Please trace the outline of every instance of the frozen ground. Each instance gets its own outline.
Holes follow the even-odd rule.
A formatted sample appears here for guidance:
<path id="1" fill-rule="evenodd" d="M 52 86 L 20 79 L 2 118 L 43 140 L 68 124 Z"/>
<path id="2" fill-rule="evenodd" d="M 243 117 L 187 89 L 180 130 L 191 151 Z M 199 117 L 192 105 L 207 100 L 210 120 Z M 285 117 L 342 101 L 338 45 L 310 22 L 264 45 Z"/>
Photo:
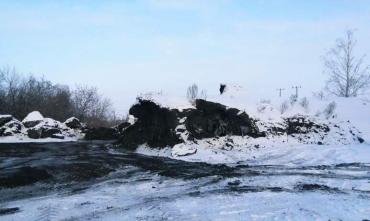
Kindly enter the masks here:
<path id="1" fill-rule="evenodd" d="M 304 145 L 280 145 L 271 147 L 244 149 L 240 148 L 236 149 L 228 150 L 216 148 L 198 148 L 196 154 L 185 156 L 176 156 L 171 148 L 160 150 L 153 149 L 142 146 L 138 148 L 137 153 L 152 156 L 168 157 L 170 158 L 192 162 L 206 162 L 212 164 L 230 164 L 259 165 L 276 165 L 299 166 L 331 165 L 335 164 L 359 162 L 370 162 L 370 144 L 344 145 Z"/>
<path id="2" fill-rule="evenodd" d="M 305 150 L 303 146 L 287 150 L 280 154 L 276 151 L 266 149 L 253 160 L 227 165 L 201 163 L 180 161 L 173 159 L 147 156 L 133 153 L 123 153 L 112 150 L 101 143 L 57 143 L 53 144 L 0 144 L 0 208 L 14 208 L 13 214 L 1 215 L 0 220 L 157 220 L 364 220 L 370 218 L 370 170 L 369 145 L 365 144 L 352 147 L 340 147 L 334 152 L 334 147 L 327 151 L 313 146 Z M 3 177 L 16 177 L 17 171 L 24 167 L 29 167 L 47 171 L 51 176 L 31 184 L 25 184 L 18 180 L 11 183 Z M 14 188 L 4 187 L 4 183 L 12 184 Z M 314 151 L 319 151 L 314 155 L 309 154 Z M 321 154 L 321 158 L 313 160 Z"/>

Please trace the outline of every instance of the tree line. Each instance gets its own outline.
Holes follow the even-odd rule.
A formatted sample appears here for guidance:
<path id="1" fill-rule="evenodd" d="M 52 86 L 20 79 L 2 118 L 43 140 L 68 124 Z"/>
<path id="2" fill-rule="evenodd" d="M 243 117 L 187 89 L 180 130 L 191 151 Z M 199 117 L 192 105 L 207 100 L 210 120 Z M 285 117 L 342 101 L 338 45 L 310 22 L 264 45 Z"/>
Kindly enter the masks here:
<path id="1" fill-rule="evenodd" d="M 36 110 L 41 112 L 44 116 L 49 117 L 62 122 L 73 116 L 78 118 L 92 127 L 103 126 L 111 126 L 115 124 L 119 121 L 114 111 L 110 100 L 101 95 L 96 87 L 91 87 L 83 85 L 79 85 L 72 89 L 68 86 L 53 83 L 43 77 L 39 78 L 32 75 L 23 75 L 18 73 L 15 68 L 6 67 L 0 68 L 0 114 L 10 114 L 18 119 L 22 119 L 29 113 Z"/>

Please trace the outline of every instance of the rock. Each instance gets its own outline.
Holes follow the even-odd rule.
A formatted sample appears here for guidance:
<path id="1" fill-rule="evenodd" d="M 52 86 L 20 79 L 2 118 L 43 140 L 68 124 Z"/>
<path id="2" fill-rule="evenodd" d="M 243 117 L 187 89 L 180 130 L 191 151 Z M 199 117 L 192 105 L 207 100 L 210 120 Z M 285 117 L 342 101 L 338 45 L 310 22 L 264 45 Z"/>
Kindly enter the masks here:
<path id="1" fill-rule="evenodd" d="M 172 148 L 171 155 L 174 157 L 179 157 L 191 155 L 195 154 L 197 152 L 197 148 L 194 146 L 190 144 L 177 144 Z"/>
<path id="2" fill-rule="evenodd" d="M 72 118 L 67 119 L 64 123 L 66 126 L 72 129 L 81 129 L 82 127 L 82 125 L 79 119 L 75 117 L 70 117 Z"/>
<path id="3" fill-rule="evenodd" d="M 4 131 L 5 133 L 6 128 L 2 128 L 4 127 L 0 128 L 0 136 L 4 136 Z"/>
<path id="4" fill-rule="evenodd" d="M 4 124 L 3 127 L 0 128 L 0 136 L 14 136 L 12 135 L 17 134 L 21 133 L 23 128 L 23 124 L 17 120 L 13 118 L 12 120 Z"/>
<path id="5" fill-rule="evenodd" d="M 225 92 L 226 86 L 225 84 L 220 84 L 220 89 L 219 90 L 221 95 Z"/>
<path id="6" fill-rule="evenodd" d="M 29 138 L 33 139 L 48 138 L 53 138 L 64 139 L 64 137 L 65 136 L 61 135 L 61 130 L 56 128 L 42 127 L 33 127 L 35 128 L 30 128 L 27 130 L 27 134 Z"/>
<path id="7" fill-rule="evenodd" d="M 321 125 L 314 122 L 310 120 L 303 116 L 298 115 L 290 118 L 285 119 L 286 125 L 287 125 L 286 129 L 286 133 L 289 135 L 294 134 L 307 134 L 313 132 L 317 133 L 320 131 L 325 132 L 329 132 L 330 130 L 329 126 L 328 126 L 324 124 Z"/>
<path id="8" fill-rule="evenodd" d="M 28 128 L 33 127 L 40 123 L 44 120 L 44 118 L 41 114 L 41 113 L 37 111 L 34 111 L 30 113 L 26 116 L 22 122 L 24 126 Z"/>
<path id="9" fill-rule="evenodd" d="M 12 119 L 13 121 L 13 116 L 11 115 L 0 115 L 0 127 L 5 126 L 3 125 L 11 121 Z"/>
<path id="10" fill-rule="evenodd" d="M 110 128 L 100 127 L 98 128 L 93 128 L 87 129 L 85 137 L 86 140 L 114 140 L 119 138 L 119 134 L 117 130 L 113 128 Z"/>
<path id="11" fill-rule="evenodd" d="M 136 118 L 136 122 L 123 131 L 119 142 L 124 148 L 131 149 L 135 149 L 140 145 L 145 144 L 151 147 L 157 148 L 172 147 L 182 142 L 199 139 L 216 137 L 230 135 L 258 137 L 264 136 L 264 133 L 259 132 L 258 128 L 253 120 L 245 113 L 233 108 L 229 108 L 220 104 L 198 99 L 195 103 L 197 109 L 187 109 L 180 111 L 163 107 L 149 100 L 141 100 L 130 109 L 130 114 Z M 182 131 L 188 133 L 186 137 L 180 137 Z"/>
<path id="12" fill-rule="evenodd" d="M 310 184 L 298 183 L 294 188 L 295 190 L 302 191 L 318 191 L 335 192 L 339 192 L 339 189 L 335 188 L 332 188 L 328 186 L 319 184 Z"/>
<path id="13" fill-rule="evenodd" d="M 42 129 L 41 127 L 41 138 L 53 138 L 57 137 L 53 135 L 60 134 L 61 134 L 61 130 L 56 128 L 47 128 L 43 127 Z"/>
<path id="14" fill-rule="evenodd" d="M 119 132 L 123 132 L 123 130 L 124 130 L 130 126 L 131 126 L 131 123 L 127 122 L 124 122 L 120 124 L 117 126 L 117 128 Z"/>
<path id="15" fill-rule="evenodd" d="M 13 132 L 9 130 L 5 130 L 2 134 L 4 136 L 12 136 L 15 134 Z"/>
<path id="16" fill-rule="evenodd" d="M 360 143 L 364 143 L 365 141 L 363 138 L 359 137 L 357 137 L 357 138 Z"/>
<path id="17" fill-rule="evenodd" d="M 199 99 L 196 102 L 196 109 L 190 111 L 185 122 L 187 130 L 197 139 L 209 138 L 230 135 L 243 136 L 247 135 L 253 137 L 260 137 L 265 135 L 259 132 L 258 128 L 255 124 L 253 120 L 244 112 L 241 113 L 238 109 L 232 108 L 228 108 L 224 105 L 203 100 Z"/>
<path id="18" fill-rule="evenodd" d="M 178 116 L 179 114 L 177 110 L 171 110 L 167 108 L 161 107 L 155 103 L 151 101 L 147 100 L 139 100 L 138 104 L 133 105 L 130 109 L 129 114 L 134 116 L 137 119 L 135 123 L 123 131 L 119 142 L 124 148 L 131 149 L 135 149 L 142 144 L 146 144 L 151 147 L 161 148 L 169 146 L 173 146 L 181 142 L 180 138 L 176 134 L 175 129 L 179 123 L 178 120 Z"/>
<path id="19" fill-rule="evenodd" d="M 16 214 L 14 213 L 20 212 L 20 209 L 17 207 L 13 207 L 15 208 L 0 208 L 0 216 L 5 215 Z"/>
<path id="20" fill-rule="evenodd" d="M 234 180 L 236 181 L 232 181 L 228 182 L 228 185 L 231 186 L 238 186 L 242 183 L 241 182 L 240 180 Z"/>
<path id="21" fill-rule="evenodd" d="M 63 127 L 62 123 L 51 118 L 44 118 L 40 124 L 39 125 L 40 127 L 49 128 L 61 128 Z"/>
<path id="22" fill-rule="evenodd" d="M 37 139 L 41 138 L 42 130 L 41 128 L 31 128 L 27 130 L 27 134 L 29 138 L 33 139 Z"/>
<path id="23" fill-rule="evenodd" d="M 20 133 L 23 127 L 22 123 L 20 121 L 16 120 L 13 120 L 9 122 L 4 125 L 9 128 L 15 133 Z"/>

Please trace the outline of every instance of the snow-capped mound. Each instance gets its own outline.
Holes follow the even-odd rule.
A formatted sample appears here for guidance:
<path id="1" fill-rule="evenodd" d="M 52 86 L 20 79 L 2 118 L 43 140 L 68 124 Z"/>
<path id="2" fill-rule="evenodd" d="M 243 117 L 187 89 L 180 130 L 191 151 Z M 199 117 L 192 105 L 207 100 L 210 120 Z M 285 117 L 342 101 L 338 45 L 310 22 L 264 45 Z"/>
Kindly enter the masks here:
<path id="1" fill-rule="evenodd" d="M 40 112 L 34 111 L 27 115 L 27 117 L 21 122 L 16 119 L 10 115 L 0 115 L 0 142 L 43 142 L 70 141 L 74 141 L 82 137 L 82 132 L 78 129 L 69 127 L 65 124 L 53 119 L 49 118 L 44 118 Z"/>
<path id="2" fill-rule="evenodd" d="M 205 100 L 209 101 L 219 103 L 231 108 L 236 108 L 247 113 L 251 117 L 257 120 L 274 123 L 283 122 L 285 118 L 292 117 L 298 115 L 303 115 L 313 117 L 318 121 L 329 121 L 334 124 L 348 121 L 362 133 L 365 140 L 370 140 L 370 124 L 368 119 L 370 119 L 370 100 L 362 97 L 348 98 L 343 98 L 324 94 L 319 96 L 315 93 L 310 96 L 301 96 L 297 98 L 294 96 L 277 97 L 266 99 L 258 99 L 252 95 L 250 91 L 239 85 L 235 84 L 226 84 L 225 92 L 221 94 L 217 88 L 211 93 L 209 90 Z M 154 93 L 150 93 L 139 96 L 139 99 L 150 100 L 154 102 L 162 107 L 166 107 L 170 109 L 177 109 L 181 111 L 187 109 L 194 109 L 194 105 L 186 98 L 184 90 L 184 96 L 176 97 L 170 96 L 164 92 Z"/>
<path id="3" fill-rule="evenodd" d="M 175 134 L 178 138 L 171 139 L 172 143 L 160 142 L 146 142 L 142 140 L 134 145 L 131 141 L 125 144 L 138 147 L 137 152 L 152 154 L 156 152 L 161 155 L 178 159 L 203 159 L 202 155 L 206 152 L 211 155 L 222 153 L 226 151 L 231 155 L 236 154 L 240 151 L 258 150 L 267 148 L 303 145 L 316 145 L 326 149 L 328 146 L 359 145 L 370 142 L 370 101 L 362 98 L 340 98 L 332 96 L 320 96 L 314 95 L 307 97 L 292 97 L 269 99 L 255 99 L 241 86 L 227 85 L 222 94 L 217 91 L 207 96 L 205 102 L 217 104 L 225 106 L 225 113 L 219 115 L 215 112 L 199 109 L 195 101 L 190 102 L 186 97 L 170 98 L 163 93 L 147 96 L 142 96 L 139 101 L 150 101 L 162 108 L 166 108 L 176 116 L 177 120 L 172 121 L 168 130 L 168 134 Z M 227 111 L 234 112 L 239 115 L 245 113 L 252 119 L 251 125 L 257 125 L 255 137 L 249 136 L 248 133 L 252 127 L 244 128 L 246 133 L 237 133 L 241 128 L 232 121 L 225 121 L 224 117 Z M 155 120 L 150 117 L 158 115 L 149 111 L 144 124 L 140 128 L 140 133 L 133 132 L 143 121 L 142 117 L 130 112 L 137 120 L 138 125 L 129 128 L 130 136 L 143 138 L 142 134 L 145 134 L 147 129 L 152 127 L 149 122 L 161 122 L 161 119 L 170 119 L 166 117 Z M 155 131 L 163 131 L 164 128 L 154 127 L 149 134 L 152 139 L 159 139 L 163 136 L 158 134 Z M 229 130 L 231 123 L 234 130 Z M 191 114 L 199 111 L 198 115 Z M 209 155 L 208 159 L 213 158 Z M 142 112 L 137 110 L 134 112 Z M 158 143 L 162 145 L 154 145 Z"/>
<path id="4" fill-rule="evenodd" d="M 20 134 L 24 131 L 24 127 L 22 123 L 16 119 L 11 115 L 0 115 L 0 137 L 13 136 L 19 134 Z"/>
<path id="5" fill-rule="evenodd" d="M 22 123 L 27 127 L 27 128 L 35 126 L 44 120 L 44 118 L 39 111 L 34 111 L 30 113 L 23 119 Z"/>

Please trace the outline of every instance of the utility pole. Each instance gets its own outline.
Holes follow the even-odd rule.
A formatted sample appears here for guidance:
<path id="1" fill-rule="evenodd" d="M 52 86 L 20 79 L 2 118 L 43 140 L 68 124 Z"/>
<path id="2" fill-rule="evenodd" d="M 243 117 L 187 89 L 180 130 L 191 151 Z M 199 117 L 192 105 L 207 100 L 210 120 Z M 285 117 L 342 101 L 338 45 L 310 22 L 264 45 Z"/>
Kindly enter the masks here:
<path id="1" fill-rule="evenodd" d="M 292 88 L 296 90 L 296 95 L 295 95 L 297 99 L 298 97 L 298 90 L 301 89 L 301 86 L 293 86 Z"/>
<path id="2" fill-rule="evenodd" d="M 280 88 L 276 89 L 279 91 L 279 97 L 283 96 L 282 95 L 282 91 L 286 89 L 284 88 Z"/>

